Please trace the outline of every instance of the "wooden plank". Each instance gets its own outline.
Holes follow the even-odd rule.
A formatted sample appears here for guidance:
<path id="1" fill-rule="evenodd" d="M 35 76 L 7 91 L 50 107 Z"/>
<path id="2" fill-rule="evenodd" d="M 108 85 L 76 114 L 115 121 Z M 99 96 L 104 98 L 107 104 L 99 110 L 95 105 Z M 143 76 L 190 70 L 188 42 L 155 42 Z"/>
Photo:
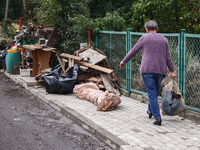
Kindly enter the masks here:
<path id="1" fill-rule="evenodd" d="M 34 63 L 33 64 L 32 77 L 34 77 L 38 74 L 39 66 L 39 62 L 37 54 L 37 51 L 31 51 L 32 53 L 32 55 Z"/>
<path id="2" fill-rule="evenodd" d="M 54 48 L 44 48 L 41 50 L 46 51 L 56 52 L 56 49 Z"/>
<path id="3" fill-rule="evenodd" d="M 106 90 L 110 92 L 114 92 L 113 88 L 110 83 L 108 78 L 107 75 L 101 73 L 100 75 L 102 79 Z"/>
<path id="4" fill-rule="evenodd" d="M 84 81 L 92 77 L 94 75 L 87 73 L 82 73 L 84 74 L 79 74 L 78 77 L 78 79 L 76 80 L 80 81 Z"/>
<path id="5" fill-rule="evenodd" d="M 107 58 L 105 55 L 103 55 L 100 53 L 90 48 L 91 49 L 86 50 L 78 55 L 80 56 L 78 57 L 83 57 L 81 58 L 85 59 L 89 58 L 89 61 L 88 62 L 92 64 L 96 64 Z"/>
<path id="6" fill-rule="evenodd" d="M 79 67 L 81 71 L 82 71 L 86 72 L 88 69 L 88 67 L 80 65 Z"/>
<path id="7" fill-rule="evenodd" d="M 76 60 L 81 61 L 83 58 L 76 56 L 64 53 L 60 54 L 60 57 L 67 59 L 70 58 Z"/>
<path id="8" fill-rule="evenodd" d="M 61 61 L 59 56 L 56 54 L 58 60 L 60 65 L 61 65 L 61 68 L 64 74 L 65 70 L 65 69 Z"/>
<path id="9" fill-rule="evenodd" d="M 42 50 L 42 47 L 37 46 L 33 45 L 24 45 L 22 46 L 26 49 L 33 50 Z"/>
<path id="10" fill-rule="evenodd" d="M 90 48 L 89 46 L 78 50 L 74 52 L 74 54 L 78 55 L 84 51 Z"/>
<path id="11" fill-rule="evenodd" d="M 102 83 L 102 78 L 98 77 L 92 77 L 86 80 L 89 82 Z"/>
<path id="12" fill-rule="evenodd" d="M 113 72 L 113 70 L 111 69 L 106 68 L 96 65 L 91 64 L 86 62 L 81 61 L 77 61 L 75 62 L 84 66 L 89 67 L 93 69 L 95 69 L 109 74 Z"/>
<path id="13" fill-rule="evenodd" d="M 39 64 L 39 67 L 38 74 L 40 74 L 42 70 L 49 68 L 50 68 L 49 63 L 51 55 L 51 51 L 37 51 L 37 55 Z"/>
<path id="14" fill-rule="evenodd" d="M 119 94 L 120 96 L 120 92 L 116 89 L 110 84 L 110 80 L 109 80 L 108 76 L 102 73 L 100 75 L 103 81 L 103 83 L 105 87 L 106 90 L 112 93 Z"/>

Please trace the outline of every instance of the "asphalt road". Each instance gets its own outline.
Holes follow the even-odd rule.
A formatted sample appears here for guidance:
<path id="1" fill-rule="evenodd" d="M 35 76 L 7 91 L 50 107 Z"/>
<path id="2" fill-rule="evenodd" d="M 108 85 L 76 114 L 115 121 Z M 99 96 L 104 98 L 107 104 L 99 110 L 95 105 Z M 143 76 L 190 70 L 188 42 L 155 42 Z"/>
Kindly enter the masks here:
<path id="1" fill-rule="evenodd" d="M 96 138 L 91 134 L 82 128 L 71 120 L 54 109 L 33 95 L 25 89 L 19 85 L 18 85 L 4 75 L 0 73 L 0 150 L 113 150 L 107 146 Z"/>

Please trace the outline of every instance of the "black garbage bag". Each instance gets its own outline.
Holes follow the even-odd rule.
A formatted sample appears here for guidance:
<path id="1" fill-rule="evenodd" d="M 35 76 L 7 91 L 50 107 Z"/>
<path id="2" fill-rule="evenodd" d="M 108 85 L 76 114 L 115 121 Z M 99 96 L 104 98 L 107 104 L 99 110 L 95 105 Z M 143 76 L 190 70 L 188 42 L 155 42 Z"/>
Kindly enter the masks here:
<path id="1" fill-rule="evenodd" d="M 3 69 L 5 72 L 6 68 L 6 58 L 7 50 L 8 48 L 5 49 L 0 51 L 0 69 Z"/>
<path id="2" fill-rule="evenodd" d="M 166 115 L 173 116 L 178 114 L 186 110 L 187 110 L 187 108 L 185 104 L 180 91 L 175 81 L 174 80 L 170 82 L 163 88 L 162 92 L 161 101 L 161 103 L 162 113 Z"/>
<path id="3" fill-rule="evenodd" d="M 75 85 L 78 75 L 79 66 L 78 65 L 74 65 L 72 68 L 71 67 L 67 73 L 67 77 L 60 75 L 61 73 L 61 68 L 62 67 L 58 66 L 52 71 L 47 75 L 42 78 L 44 78 L 46 91 L 49 93 L 64 94 L 73 93 L 73 89 Z"/>

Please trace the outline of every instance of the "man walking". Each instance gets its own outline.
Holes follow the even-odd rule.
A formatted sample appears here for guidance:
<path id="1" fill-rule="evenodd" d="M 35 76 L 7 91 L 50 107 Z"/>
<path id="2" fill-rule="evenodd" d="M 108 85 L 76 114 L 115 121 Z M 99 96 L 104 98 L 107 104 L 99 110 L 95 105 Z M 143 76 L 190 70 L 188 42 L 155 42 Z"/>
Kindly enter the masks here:
<path id="1" fill-rule="evenodd" d="M 162 80 L 167 74 L 167 66 L 171 74 L 172 79 L 176 79 L 176 75 L 174 72 L 174 67 L 169 50 L 169 46 L 168 41 L 165 37 L 157 33 L 158 29 L 157 21 L 151 20 L 145 24 L 145 27 L 147 34 L 142 36 L 137 42 L 135 45 L 124 58 L 120 63 L 120 67 L 123 68 L 128 61 L 141 49 L 143 50 L 142 57 L 141 65 L 141 69 L 140 71 L 142 75 L 143 79 L 147 92 L 149 101 L 148 110 L 147 112 L 150 119 L 153 115 L 155 119 L 155 120 L 154 124 L 160 126 L 162 121 L 161 118 L 160 112 L 159 105 L 157 100 L 158 94 Z"/>

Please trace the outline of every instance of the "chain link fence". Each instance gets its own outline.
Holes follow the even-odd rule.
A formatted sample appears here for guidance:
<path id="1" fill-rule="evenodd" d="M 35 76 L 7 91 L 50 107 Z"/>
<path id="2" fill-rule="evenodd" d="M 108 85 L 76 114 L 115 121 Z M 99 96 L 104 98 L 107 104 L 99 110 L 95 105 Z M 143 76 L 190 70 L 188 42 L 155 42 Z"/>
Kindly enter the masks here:
<path id="1" fill-rule="evenodd" d="M 200 111 L 200 50 L 200 35 L 185 34 L 185 66 L 186 64 L 185 71 L 185 76 L 186 74 L 185 81 L 185 101 L 186 105 L 190 106 L 191 109 Z"/>
<path id="2" fill-rule="evenodd" d="M 142 50 L 140 50 L 132 59 L 131 63 L 132 77 L 132 84 L 131 88 L 135 90 L 141 91 L 146 93 L 146 89 L 141 75 L 140 72 L 140 68 L 142 57 Z M 174 64 L 175 70 L 176 74 L 177 72 L 177 77 L 176 81 L 178 84 L 178 69 L 179 45 L 179 35 L 177 34 L 163 34 L 168 40 L 169 44 L 169 48 L 172 59 Z M 145 34 L 143 33 L 131 33 L 131 47 L 133 47 L 141 36 Z M 168 72 L 168 76 L 165 77 L 162 82 L 159 94 L 159 96 L 161 96 L 161 92 L 162 88 L 163 87 L 172 80 L 170 76 L 169 75 L 170 72 Z"/>
<path id="3" fill-rule="evenodd" d="M 189 34 L 185 34 L 183 29 L 182 32 L 180 33 L 161 34 L 168 39 L 170 52 L 174 65 L 177 76 L 176 82 L 178 83 L 180 91 L 181 91 L 186 104 L 190 109 L 200 112 L 200 60 L 200 35 Z M 142 77 L 140 73 L 140 68 L 142 56 L 142 49 L 134 56 L 130 62 L 126 67 L 126 70 L 120 69 L 119 64 L 124 57 L 128 52 L 136 43 L 141 36 L 146 33 L 126 32 L 103 31 L 99 31 L 96 41 L 96 47 L 105 52 L 109 61 L 119 80 L 120 85 L 124 88 L 131 92 L 135 92 L 141 94 L 146 94 L 146 89 L 143 82 Z M 163 80 L 160 89 L 159 96 L 161 96 L 162 88 L 168 83 L 172 80 L 170 76 L 170 71 L 168 74 Z"/>
<path id="4" fill-rule="evenodd" d="M 98 35 L 98 48 L 104 52 L 105 53 L 110 64 L 112 69 L 114 70 L 115 74 L 118 78 L 120 84 L 123 86 L 127 88 L 126 77 L 126 71 L 120 69 L 119 64 L 123 58 L 126 54 L 126 32 L 120 32 L 116 33 L 110 32 L 100 32 Z"/>

